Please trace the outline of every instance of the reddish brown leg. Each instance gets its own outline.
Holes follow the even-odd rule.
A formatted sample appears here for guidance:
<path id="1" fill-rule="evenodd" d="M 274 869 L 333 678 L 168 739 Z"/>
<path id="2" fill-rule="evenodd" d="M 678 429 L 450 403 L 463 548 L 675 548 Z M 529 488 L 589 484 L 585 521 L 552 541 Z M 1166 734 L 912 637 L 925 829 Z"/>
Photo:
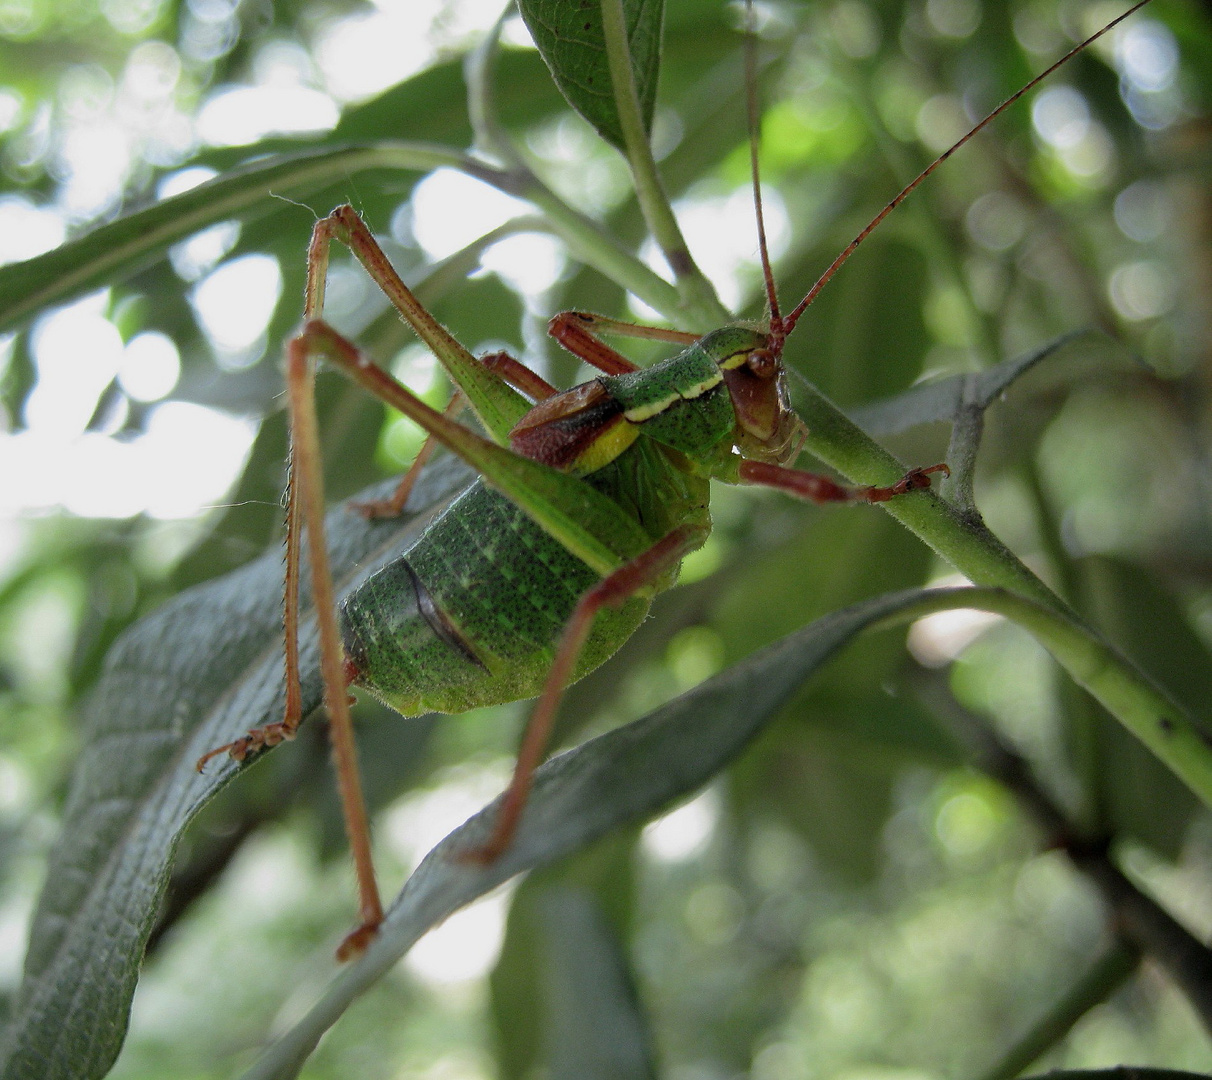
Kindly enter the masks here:
<path id="1" fill-rule="evenodd" d="M 302 517 L 309 539 L 312 586 L 320 640 L 321 662 L 335 768 L 357 876 L 361 924 L 338 948 L 338 959 L 344 960 L 362 951 L 373 937 L 383 917 L 371 853 L 369 823 L 362 793 L 336 613 L 336 601 L 324 533 L 325 506 L 322 485 L 322 466 L 313 393 L 314 367 L 307 340 L 301 336 L 290 341 L 287 352 L 287 375 Z"/>
<path id="2" fill-rule="evenodd" d="M 636 366 L 600 341 L 600 334 L 605 333 L 641 339 L 662 341 L 690 346 L 703 335 L 687 332 L 633 323 L 583 311 L 567 311 L 556 314 L 549 322 L 548 331 L 558 341 L 576 355 L 609 374 L 620 374 L 636 370 Z M 611 367 L 600 367 L 591 356 L 581 352 L 585 340 L 593 342 L 589 350 L 596 355 L 604 355 Z M 614 365 L 623 365 L 620 371 Z"/>
<path id="3" fill-rule="evenodd" d="M 556 315 L 549 321 L 548 332 L 558 343 L 575 356 L 609 375 L 618 375 L 636 371 L 638 367 L 598 338 L 588 327 L 595 324 L 596 316 L 578 312 L 564 312 Z"/>
<path id="4" fill-rule="evenodd" d="M 685 525 L 677 528 L 644 552 L 609 575 L 583 595 L 564 629 L 551 669 L 526 727 L 511 781 L 498 812 L 493 833 L 483 846 L 465 854 L 469 862 L 490 863 L 499 857 L 510 844 L 529 795 L 535 770 L 541 762 L 564 690 L 572 675 L 578 656 L 590 633 L 595 615 L 604 607 L 619 605 L 657 579 L 703 541 L 703 532 L 698 526 Z"/>
<path id="5" fill-rule="evenodd" d="M 581 311 L 567 311 L 556 314 L 548 323 L 548 332 L 569 352 L 609 375 L 619 375 L 636 371 L 639 367 L 601 340 L 600 334 L 609 333 L 636 338 L 664 341 L 684 345 L 694 344 L 701 335 L 680 331 L 631 323 Z"/>
<path id="6" fill-rule="evenodd" d="M 302 523 L 298 479 L 296 475 L 295 449 L 292 444 L 289 461 L 286 494 L 286 520 L 284 609 L 283 613 L 286 699 L 282 720 L 249 731 L 239 739 L 211 750 L 199 758 L 195 767 L 201 773 L 209 760 L 224 754 L 239 762 L 262 750 L 294 739 L 302 720 L 301 690 L 299 676 L 298 624 L 299 620 L 299 581 Z M 314 369 L 307 377 L 314 380 Z M 315 387 L 309 381 L 309 392 Z"/>
<path id="7" fill-rule="evenodd" d="M 294 738 L 302 720 L 299 669 L 298 631 L 299 609 L 299 571 L 301 556 L 302 517 L 298 469 L 300 465 L 298 443 L 292 412 L 292 422 L 286 493 L 286 513 L 284 627 L 286 702 L 282 721 L 251 730 L 242 738 L 208 752 L 197 761 L 196 766 L 199 773 L 212 758 L 226 753 L 237 761 L 243 761 L 251 754 Z M 323 307 L 326 283 L 327 251 L 330 234 L 321 221 L 313 230 L 309 246 L 304 305 L 305 321 L 317 317 Z M 308 397 L 314 400 L 314 366 L 306 366 L 299 376 Z"/>
<path id="8" fill-rule="evenodd" d="M 314 399 L 314 369 L 310 341 L 303 332 L 288 343 L 286 360 L 291 424 L 291 461 L 287 497 L 287 565 L 284 616 L 287 702 L 283 720 L 249 732 L 239 740 L 205 754 L 196 764 L 199 771 L 215 755 L 225 752 L 240 761 L 250 753 L 294 737 L 301 721 L 298 649 L 298 588 L 302 529 L 309 535 L 313 594 L 320 640 L 321 663 L 335 767 L 358 884 L 361 925 L 340 945 L 337 955 L 341 961 L 361 952 L 374 937 L 383 916 L 371 855 L 369 826 L 360 783 L 345 672 L 336 617 L 335 596 L 324 533 L 324 500 L 318 430 Z M 305 304 L 306 325 L 311 325 L 323 306 L 330 230 L 322 221 L 314 228 L 309 249 Z"/>
<path id="9" fill-rule="evenodd" d="M 391 496 L 385 499 L 349 503 L 350 509 L 369 519 L 391 518 L 397 517 L 402 513 L 417 479 L 439 445 L 432 435 L 428 435 L 412 463 Z M 443 413 L 448 418 L 457 417 L 467 405 L 466 397 L 457 389 Z"/>
<path id="10" fill-rule="evenodd" d="M 894 485 L 886 487 L 873 486 L 852 488 L 841 485 L 827 477 L 779 465 L 746 460 L 739 465 L 740 479 L 744 482 L 781 489 L 799 497 L 818 503 L 839 502 L 858 502 L 879 503 L 909 492 L 930 488 L 930 474 L 939 473 L 949 477 L 950 469 L 944 462 L 925 468 L 912 468 Z"/>

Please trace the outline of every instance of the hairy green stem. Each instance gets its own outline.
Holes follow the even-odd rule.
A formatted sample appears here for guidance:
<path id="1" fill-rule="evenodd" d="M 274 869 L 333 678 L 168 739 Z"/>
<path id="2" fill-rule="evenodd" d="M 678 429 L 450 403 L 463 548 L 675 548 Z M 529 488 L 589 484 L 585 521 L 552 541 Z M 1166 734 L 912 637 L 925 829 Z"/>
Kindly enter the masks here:
<path id="1" fill-rule="evenodd" d="M 931 493 L 924 492 L 888 501 L 883 507 L 976 584 L 1004 588 L 1059 611 L 1068 612 L 1063 602 L 976 518 L 966 516 Z M 796 397 L 797 410 L 809 428 L 805 448 L 854 482 L 872 485 L 892 485 L 905 474 L 905 466 L 867 435 L 811 384 L 803 383 Z"/>

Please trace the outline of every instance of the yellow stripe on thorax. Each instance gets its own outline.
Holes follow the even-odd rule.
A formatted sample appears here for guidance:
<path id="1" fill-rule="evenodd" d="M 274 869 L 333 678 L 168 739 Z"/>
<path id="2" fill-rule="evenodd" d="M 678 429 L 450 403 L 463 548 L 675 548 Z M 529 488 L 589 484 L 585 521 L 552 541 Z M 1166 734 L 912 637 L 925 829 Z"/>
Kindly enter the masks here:
<path id="1" fill-rule="evenodd" d="M 734 370 L 743 366 L 747 363 L 750 353 L 746 350 L 741 350 L 731 355 L 718 363 L 721 370 Z"/>
<path id="2" fill-rule="evenodd" d="M 638 437 L 638 429 L 619 415 L 615 420 L 606 426 L 603 430 L 575 459 L 570 470 L 578 475 L 586 475 L 604 467 L 625 451 Z"/>

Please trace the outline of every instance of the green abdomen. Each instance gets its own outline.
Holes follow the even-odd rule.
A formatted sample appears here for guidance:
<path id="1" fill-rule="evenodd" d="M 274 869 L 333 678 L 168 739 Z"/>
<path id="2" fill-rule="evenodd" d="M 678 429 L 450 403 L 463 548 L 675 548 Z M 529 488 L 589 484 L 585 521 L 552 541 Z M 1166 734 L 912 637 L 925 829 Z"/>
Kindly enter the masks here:
<path id="1" fill-rule="evenodd" d="M 445 510 L 402 557 L 373 575 L 341 604 L 341 629 L 346 654 L 358 671 L 355 681 L 406 716 L 431 711 L 453 712 L 535 696 L 541 689 L 560 634 L 580 597 L 599 580 L 599 575 L 569 553 L 505 497 L 477 482 Z M 647 613 L 650 601 L 632 598 L 619 609 L 601 612 L 575 672 L 578 678 L 608 658 L 629 637 Z"/>

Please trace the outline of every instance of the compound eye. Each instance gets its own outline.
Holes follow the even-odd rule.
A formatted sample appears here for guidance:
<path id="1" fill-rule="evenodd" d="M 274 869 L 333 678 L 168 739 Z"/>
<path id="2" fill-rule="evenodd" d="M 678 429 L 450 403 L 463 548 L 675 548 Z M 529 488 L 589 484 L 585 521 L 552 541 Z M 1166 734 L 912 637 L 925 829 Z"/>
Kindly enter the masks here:
<path id="1" fill-rule="evenodd" d="M 772 352 L 766 349 L 754 349 L 747 357 L 746 364 L 751 373 L 762 379 L 771 379 L 778 373 L 778 362 Z"/>

